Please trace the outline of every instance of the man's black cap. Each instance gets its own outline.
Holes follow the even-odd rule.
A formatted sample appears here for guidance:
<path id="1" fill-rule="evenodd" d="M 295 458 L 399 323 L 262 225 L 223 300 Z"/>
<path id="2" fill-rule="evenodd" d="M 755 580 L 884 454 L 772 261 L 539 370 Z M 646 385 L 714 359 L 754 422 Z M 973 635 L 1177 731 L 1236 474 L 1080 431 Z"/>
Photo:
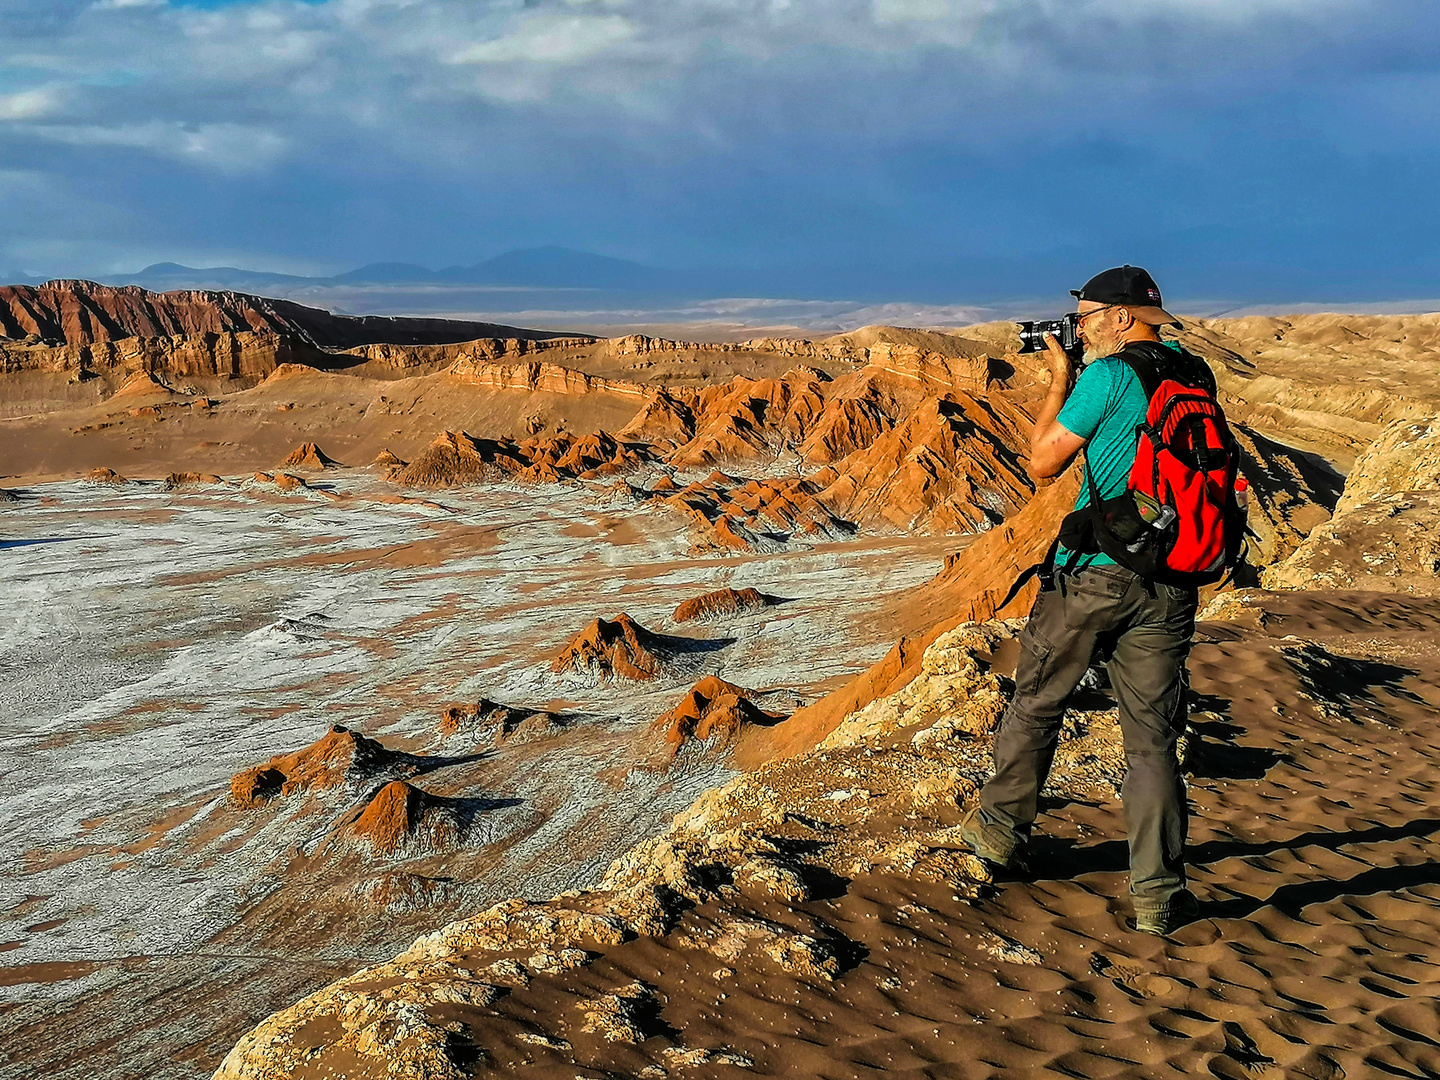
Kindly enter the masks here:
<path id="1" fill-rule="evenodd" d="M 1180 324 L 1178 320 L 1163 309 L 1161 293 L 1150 274 L 1142 268 L 1127 265 L 1106 270 L 1094 276 L 1079 290 L 1071 290 L 1071 294 L 1079 300 L 1090 301 L 1110 305 L 1122 305 L 1129 309 L 1137 320 L 1154 325 Z"/>

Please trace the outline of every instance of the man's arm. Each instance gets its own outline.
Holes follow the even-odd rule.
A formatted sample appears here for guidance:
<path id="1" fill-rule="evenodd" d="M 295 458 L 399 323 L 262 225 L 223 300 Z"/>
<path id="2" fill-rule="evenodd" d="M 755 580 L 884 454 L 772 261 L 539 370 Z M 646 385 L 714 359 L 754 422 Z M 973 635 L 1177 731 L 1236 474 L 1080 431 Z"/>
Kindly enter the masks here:
<path id="1" fill-rule="evenodd" d="M 1070 389 L 1071 361 L 1054 336 L 1047 334 L 1045 339 L 1051 377 L 1049 390 L 1037 416 L 1031 439 L 1030 475 L 1036 479 L 1050 478 L 1060 474 L 1068 467 L 1085 443 L 1085 439 L 1073 433 L 1057 422 L 1057 418 L 1065 402 Z"/>

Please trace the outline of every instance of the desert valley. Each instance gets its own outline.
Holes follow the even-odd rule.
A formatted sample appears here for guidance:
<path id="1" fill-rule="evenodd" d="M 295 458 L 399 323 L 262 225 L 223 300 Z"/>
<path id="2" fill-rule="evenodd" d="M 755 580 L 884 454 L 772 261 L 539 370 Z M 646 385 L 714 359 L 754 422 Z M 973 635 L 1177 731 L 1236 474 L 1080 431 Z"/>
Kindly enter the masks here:
<path id="1" fill-rule="evenodd" d="M 1179 339 L 1213 367 L 1251 485 L 1249 567 L 1202 599 L 1185 748 L 1199 919 L 1165 940 L 1130 930 L 1119 784 L 1125 768 L 1113 703 L 1098 685 L 1074 704 L 1044 804 L 1034 880 L 993 882 L 954 830 L 985 776 L 1039 562 L 1079 487 L 1078 470 L 1037 486 L 1024 467 L 1045 373 L 1004 322 L 940 331 L 874 325 L 832 337 L 705 343 L 636 335 L 608 338 L 439 319 L 353 318 L 241 293 L 171 292 L 63 281 L 0 288 L 0 726 L 8 752 L 0 783 L 0 1078 L 111 1078 L 822 1077 L 1154 1076 L 1440 1077 L 1440 752 L 1433 730 L 1440 694 L 1440 315 L 1187 319 Z"/>

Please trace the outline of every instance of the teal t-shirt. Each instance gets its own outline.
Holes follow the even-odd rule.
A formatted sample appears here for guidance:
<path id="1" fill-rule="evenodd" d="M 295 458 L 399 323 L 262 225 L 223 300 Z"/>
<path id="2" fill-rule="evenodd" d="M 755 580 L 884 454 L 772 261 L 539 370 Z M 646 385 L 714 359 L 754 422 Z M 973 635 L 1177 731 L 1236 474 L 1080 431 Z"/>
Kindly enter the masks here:
<path id="1" fill-rule="evenodd" d="M 1086 471 L 1092 475 L 1102 500 L 1118 496 L 1126 490 L 1137 447 L 1137 428 L 1144 423 L 1149 403 L 1139 379 L 1124 361 L 1113 356 L 1094 361 L 1085 367 L 1056 420 L 1069 431 L 1087 440 L 1085 448 Z M 1075 568 L 1097 565 L 1115 565 L 1115 561 L 1103 552 L 1080 556 Z M 1074 507 L 1079 509 L 1089 504 L 1089 481 L 1083 483 Z M 1071 554 L 1061 545 L 1056 554 L 1056 565 L 1064 567 Z M 1178 343 L 1166 341 L 1166 345 L 1180 352 Z"/>

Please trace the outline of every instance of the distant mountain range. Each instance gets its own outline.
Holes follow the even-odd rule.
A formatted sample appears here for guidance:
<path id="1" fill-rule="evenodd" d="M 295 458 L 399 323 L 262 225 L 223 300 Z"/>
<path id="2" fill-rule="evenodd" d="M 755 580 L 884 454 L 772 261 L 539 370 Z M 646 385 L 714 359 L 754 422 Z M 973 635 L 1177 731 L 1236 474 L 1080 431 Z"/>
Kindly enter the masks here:
<path id="1" fill-rule="evenodd" d="M 743 268 L 709 267 L 667 268 L 556 246 L 512 250 L 474 265 L 433 269 L 406 262 L 377 262 L 331 276 L 303 276 L 228 266 L 194 267 L 172 262 L 155 263 L 133 274 L 82 275 L 104 285 L 137 285 L 156 292 L 189 289 L 224 290 L 308 300 L 330 306 L 336 303 L 367 305 L 361 298 L 336 296 L 354 290 L 403 293 L 409 306 L 427 306 L 422 296 L 430 290 L 451 295 L 463 289 L 506 294 L 492 298 L 496 311 L 516 301 L 525 306 L 572 303 L 554 295 L 556 291 L 584 291 L 572 301 L 582 305 L 680 299 L 695 300 L 743 297 L 793 297 L 811 300 L 916 301 L 951 303 L 958 297 L 1005 292 L 1004 279 L 1025 282 L 1029 272 L 968 260 L 958 253 L 938 263 L 886 266 L 897 253 L 877 251 L 867 259 L 835 259 L 812 265 L 762 265 Z M 15 274 L 2 283 L 39 285 L 44 280 Z"/>
<path id="2" fill-rule="evenodd" d="M 652 293 L 685 292 L 699 284 L 696 274 L 685 275 L 635 262 L 558 247 L 543 247 L 511 251 L 477 264 L 433 270 L 414 264 L 394 262 L 375 263 L 329 277 L 308 277 L 229 267 L 191 267 L 172 262 L 156 263 L 130 275 L 106 276 L 105 284 L 135 284 L 157 291 L 184 288 L 201 288 L 249 291 L 277 288 L 292 290 L 306 287 L 459 285 L 504 288 L 549 289 L 581 289 Z"/>
<path id="3" fill-rule="evenodd" d="M 1091 251 L 1062 246 L 1003 254 L 969 252 L 958 240 L 952 252 L 922 254 L 883 244 L 857 255 L 790 262 L 762 262 L 746 267 L 667 268 L 556 246 L 512 250 L 477 264 L 432 270 L 412 263 L 378 262 L 332 276 L 301 276 L 227 266 L 193 267 L 171 262 L 156 263 L 132 274 L 81 275 L 108 285 L 135 284 L 156 292 L 184 289 L 230 290 L 363 310 L 444 311 L 511 311 L 668 306 L 668 302 L 755 298 L 876 303 L 973 304 L 1015 303 L 1018 298 L 1048 297 L 1040 311 L 1070 303 L 1066 292 L 1104 266 L 1129 259 L 1153 265 L 1170 301 L 1183 297 L 1229 297 L 1224 306 L 1324 301 L 1327 296 L 1351 304 L 1436 295 L 1440 282 L 1433 266 L 1411 265 L 1366 269 L 1348 289 L 1325 284 L 1325 267 L 1305 264 L 1279 250 L 1247 262 L 1227 257 L 1227 247 L 1238 243 L 1228 231 L 1212 229 L 1174 233 L 1163 251 L 1116 243 L 1114 251 Z M 0 284 L 40 284 L 42 279 L 11 273 Z"/>

